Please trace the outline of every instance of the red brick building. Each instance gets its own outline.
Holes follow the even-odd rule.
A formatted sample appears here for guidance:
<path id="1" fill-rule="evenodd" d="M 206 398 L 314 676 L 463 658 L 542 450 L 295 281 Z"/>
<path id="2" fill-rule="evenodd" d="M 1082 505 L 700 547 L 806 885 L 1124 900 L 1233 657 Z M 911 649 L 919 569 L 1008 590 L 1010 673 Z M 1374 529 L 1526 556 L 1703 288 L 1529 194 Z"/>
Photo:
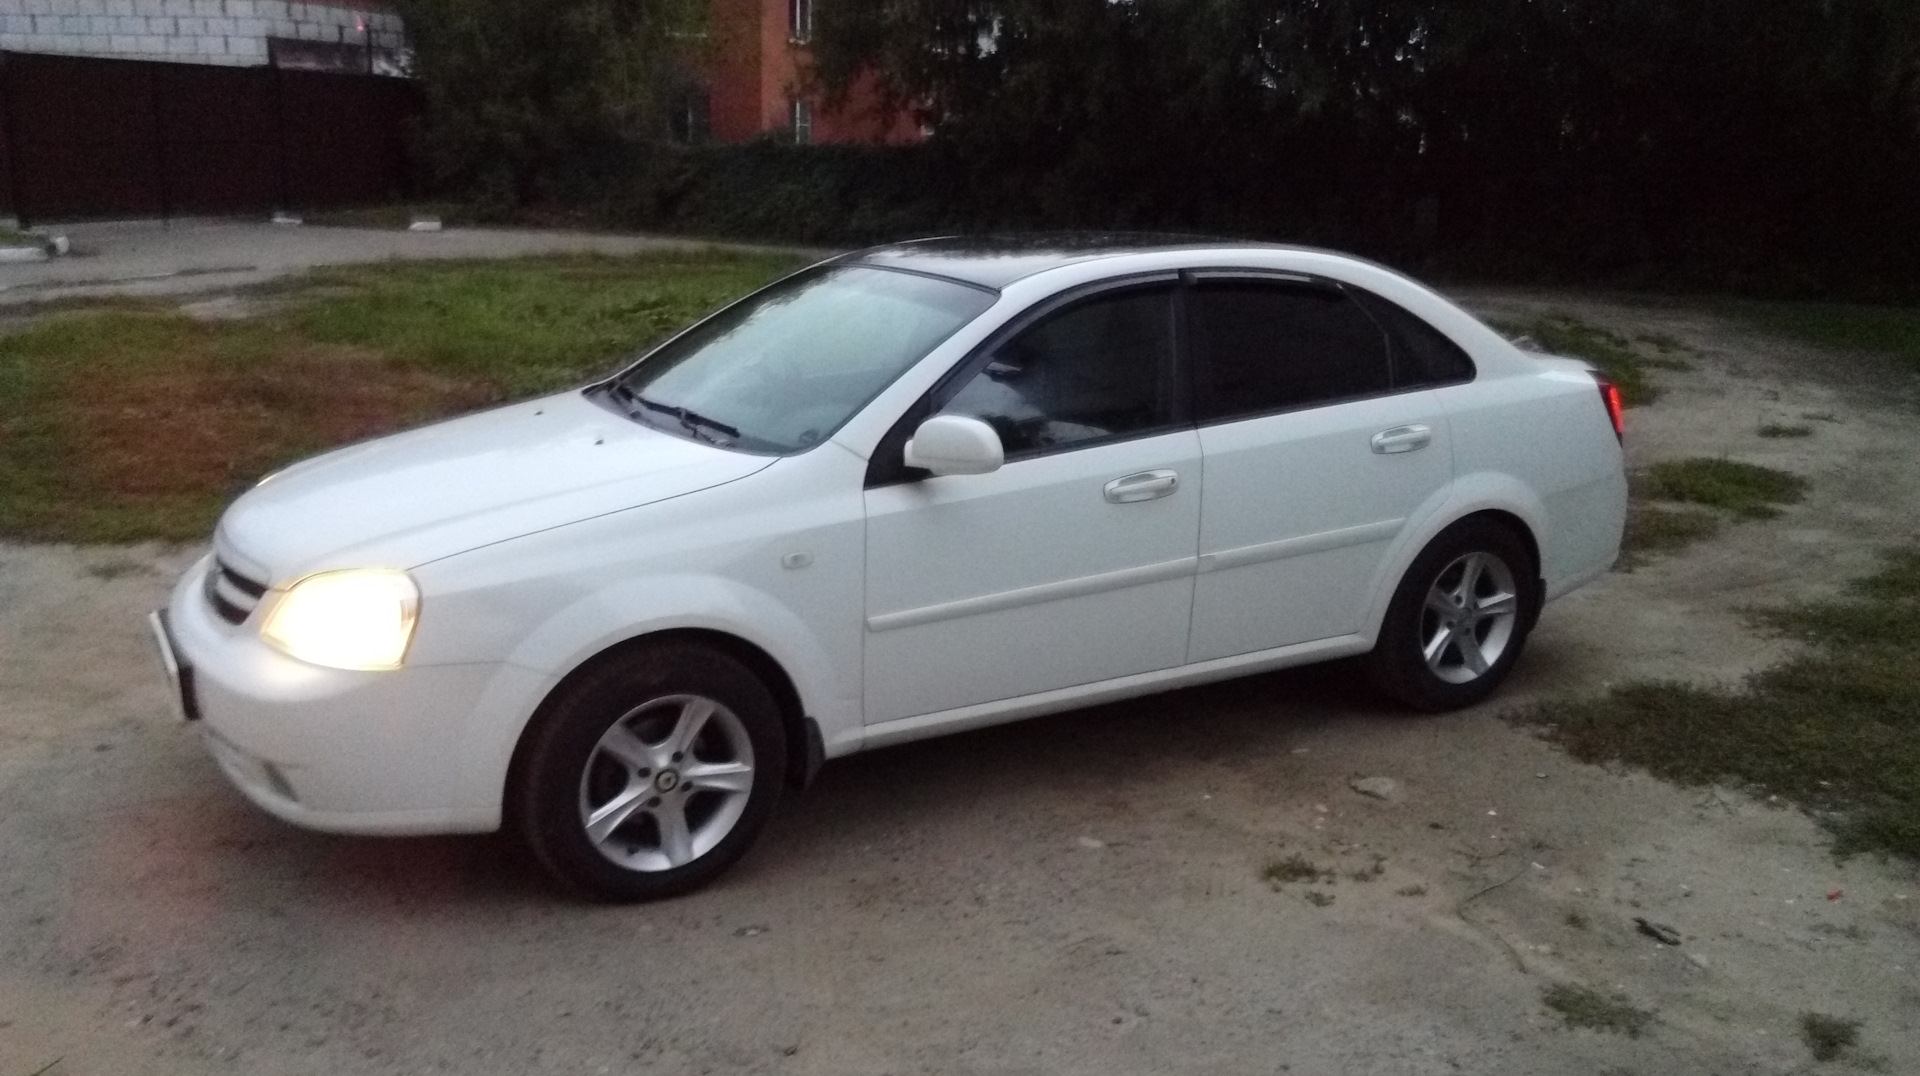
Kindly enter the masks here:
<path id="1" fill-rule="evenodd" d="M 713 0 L 704 66 L 706 75 L 694 85 L 674 126 L 686 139 L 738 142 L 764 136 L 781 137 L 804 143 L 859 142 L 901 143 L 918 140 L 923 133 L 909 114 L 887 109 L 872 85 L 856 85 L 844 106 L 829 108 L 818 92 L 806 89 L 816 0 Z M 864 0 L 824 0 L 844 3 Z"/>

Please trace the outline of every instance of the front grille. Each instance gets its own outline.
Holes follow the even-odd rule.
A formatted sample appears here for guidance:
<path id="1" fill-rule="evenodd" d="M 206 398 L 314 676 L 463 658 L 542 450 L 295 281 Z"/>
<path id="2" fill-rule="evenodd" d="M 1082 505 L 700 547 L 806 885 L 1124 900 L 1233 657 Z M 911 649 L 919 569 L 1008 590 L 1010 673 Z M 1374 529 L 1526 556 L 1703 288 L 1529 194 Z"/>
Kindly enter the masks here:
<path id="1" fill-rule="evenodd" d="M 257 606 L 267 589 L 265 585 L 247 577 L 217 557 L 206 575 L 204 588 L 207 599 L 218 616 L 230 624 L 238 625 L 244 622 Z"/>

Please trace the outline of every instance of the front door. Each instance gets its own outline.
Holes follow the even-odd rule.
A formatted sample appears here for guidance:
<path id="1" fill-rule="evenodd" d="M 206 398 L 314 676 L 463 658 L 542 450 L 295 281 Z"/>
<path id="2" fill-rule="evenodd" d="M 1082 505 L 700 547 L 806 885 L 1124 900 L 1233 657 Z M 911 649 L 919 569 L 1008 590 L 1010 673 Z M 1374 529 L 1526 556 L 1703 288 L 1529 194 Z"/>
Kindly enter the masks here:
<path id="1" fill-rule="evenodd" d="M 1008 462 L 991 475 L 922 477 L 882 484 L 866 492 L 867 529 L 865 698 L 867 722 L 881 723 L 1177 666 L 1185 660 L 1201 502 L 1200 442 L 1181 410 L 1172 325 L 1173 286 L 1158 284 L 1101 292 L 1046 312 L 973 358 L 934 407 L 987 420 L 1001 436 Z"/>

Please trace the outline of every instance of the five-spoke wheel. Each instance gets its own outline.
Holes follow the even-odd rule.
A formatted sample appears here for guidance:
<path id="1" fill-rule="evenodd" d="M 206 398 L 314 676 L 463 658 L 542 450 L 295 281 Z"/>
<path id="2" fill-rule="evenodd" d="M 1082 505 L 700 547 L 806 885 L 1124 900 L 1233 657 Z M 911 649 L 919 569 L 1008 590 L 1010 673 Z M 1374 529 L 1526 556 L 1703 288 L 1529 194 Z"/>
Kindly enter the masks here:
<path id="1" fill-rule="evenodd" d="M 1432 673 L 1450 683 L 1463 684 L 1487 674 L 1512 642 L 1519 607 L 1513 574 L 1507 564 L 1489 553 L 1475 551 L 1460 557 L 1443 569 L 1428 591 L 1421 629 L 1422 655 Z"/>
<path id="2" fill-rule="evenodd" d="M 711 850 L 732 830 L 745 808 L 753 788 L 754 754 L 751 740 L 739 718 L 715 699 L 691 695 L 672 695 L 645 702 L 615 721 L 600 737 L 580 779 L 579 812 L 585 831 L 600 853 L 618 865 L 634 870 L 659 871 L 683 866 Z"/>
<path id="3" fill-rule="evenodd" d="M 1425 710 L 1453 709 L 1480 701 L 1495 689 L 1513 665 L 1525 641 L 1539 597 L 1539 584 L 1531 553 L 1513 529 L 1491 519 L 1473 516 L 1438 534 L 1408 569 L 1391 603 L 1369 663 L 1372 678 L 1383 691 L 1406 704 Z"/>
<path id="4" fill-rule="evenodd" d="M 638 646 L 603 657 L 559 689 L 532 726 L 514 768 L 514 800 L 523 832 L 536 856 L 559 879 L 579 889 L 614 899 L 645 899 L 682 893 L 705 883 L 744 853 L 766 820 L 784 779 L 787 737 L 773 696 L 751 670 L 725 653 L 694 645 L 668 643 Z"/>

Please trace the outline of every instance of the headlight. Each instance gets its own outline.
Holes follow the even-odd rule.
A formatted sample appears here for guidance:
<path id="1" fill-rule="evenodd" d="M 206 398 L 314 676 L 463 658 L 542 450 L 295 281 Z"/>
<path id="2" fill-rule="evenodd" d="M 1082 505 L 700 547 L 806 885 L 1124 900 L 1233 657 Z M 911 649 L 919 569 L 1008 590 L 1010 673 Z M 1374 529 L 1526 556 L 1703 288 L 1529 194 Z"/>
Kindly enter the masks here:
<path id="1" fill-rule="evenodd" d="M 393 669 L 401 666 L 417 617 L 420 593 L 406 573 L 382 568 L 324 572 L 301 579 L 272 605 L 260 630 L 267 641 L 295 658 L 318 665 L 355 670 Z"/>

